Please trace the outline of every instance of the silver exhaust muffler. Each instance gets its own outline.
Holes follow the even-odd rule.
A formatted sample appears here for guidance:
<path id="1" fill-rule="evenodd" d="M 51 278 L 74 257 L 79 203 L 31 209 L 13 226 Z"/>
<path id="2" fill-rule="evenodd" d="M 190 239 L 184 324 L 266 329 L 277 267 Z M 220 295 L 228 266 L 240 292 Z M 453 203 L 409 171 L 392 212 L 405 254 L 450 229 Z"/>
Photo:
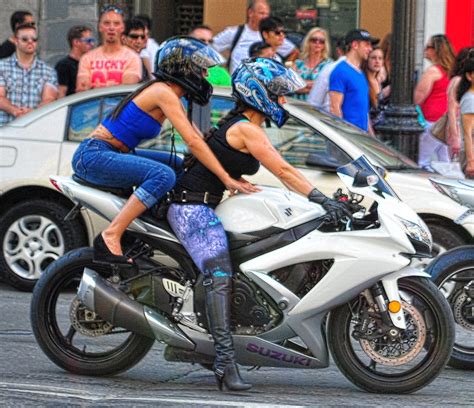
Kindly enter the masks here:
<path id="1" fill-rule="evenodd" d="M 77 294 L 78 298 L 86 307 L 99 315 L 114 326 L 123 328 L 150 338 L 154 338 L 159 341 L 180 348 L 192 350 L 195 348 L 195 344 L 174 324 L 168 319 L 152 309 L 137 302 L 112 286 L 92 269 L 85 268 Z"/>

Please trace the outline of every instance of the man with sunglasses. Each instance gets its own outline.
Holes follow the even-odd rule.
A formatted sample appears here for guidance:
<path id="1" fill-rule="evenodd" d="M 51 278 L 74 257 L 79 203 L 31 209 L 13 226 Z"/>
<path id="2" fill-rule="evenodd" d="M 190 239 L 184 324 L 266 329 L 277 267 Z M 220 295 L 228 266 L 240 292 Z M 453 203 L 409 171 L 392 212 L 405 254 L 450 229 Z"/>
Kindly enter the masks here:
<path id="1" fill-rule="evenodd" d="M 37 43 L 38 39 L 35 25 L 26 24 L 16 27 L 14 40 L 17 51 L 10 57 L 0 60 L 0 128 L 17 117 L 23 115 L 36 108 L 57 99 L 58 85 L 56 71 L 36 56 Z"/>
<path id="2" fill-rule="evenodd" d="M 264 41 L 269 44 L 272 49 L 272 54 L 270 58 L 272 58 L 282 63 L 283 61 L 283 57 L 278 51 L 281 46 L 282 46 L 286 36 L 285 30 L 283 22 L 280 18 L 276 17 L 268 17 L 261 20 L 259 25 L 260 33 Z"/>
<path id="3" fill-rule="evenodd" d="M 15 30 L 19 25 L 28 24 L 35 25 L 34 19 L 32 13 L 28 11 L 22 10 L 18 10 L 13 13 L 10 18 L 10 24 L 12 32 L 12 36 L 3 42 L 0 46 L 0 59 L 9 57 L 14 54 L 16 47 L 15 48 L 14 35 Z"/>
<path id="4" fill-rule="evenodd" d="M 76 92 L 84 91 L 93 88 L 98 88 L 123 84 L 131 84 L 140 82 L 142 75 L 142 63 L 140 57 L 132 50 L 128 47 L 122 44 L 122 36 L 125 29 L 123 12 L 120 8 L 113 6 L 105 6 L 101 11 L 98 28 L 102 41 L 102 45 L 88 52 L 81 57 L 79 64 L 76 87 Z"/>
<path id="5" fill-rule="evenodd" d="M 145 32 L 146 28 L 142 20 L 134 18 L 130 18 L 125 23 L 125 29 L 123 39 L 123 43 L 138 54 L 141 57 L 141 51 L 146 47 L 147 37 Z M 142 62 L 142 75 L 141 82 L 144 82 L 149 79 L 152 69 L 148 58 L 140 57 Z"/>
<path id="6" fill-rule="evenodd" d="M 153 74 L 155 58 L 159 48 L 159 44 L 157 42 L 152 36 L 152 20 L 148 15 L 144 14 L 140 14 L 133 17 L 135 19 L 141 20 L 145 27 L 145 48 L 141 51 L 140 56 L 144 62 L 146 67 L 150 69 L 149 73 L 150 77 Z"/>
<path id="7" fill-rule="evenodd" d="M 369 110 L 370 106 L 369 95 L 369 86 L 365 75 L 361 68 L 362 63 L 368 60 L 369 55 L 372 50 L 372 46 L 378 43 L 379 39 L 372 37 L 368 31 L 361 29 L 356 29 L 347 33 L 345 37 L 345 43 L 347 47 L 346 59 L 338 64 L 331 73 L 329 79 L 329 89 L 330 111 L 334 115 L 342 118 L 363 130 L 368 132 L 373 135 L 373 130 L 370 124 L 369 117 Z"/>
<path id="8" fill-rule="evenodd" d="M 58 97 L 60 98 L 74 93 L 76 88 L 76 81 L 79 63 L 80 58 L 94 47 L 95 39 L 92 35 L 92 29 L 86 26 L 72 26 L 68 33 L 67 39 L 70 47 L 70 51 L 69 55 L 62 59 L 56 64 L 55 68 L 57 72 L 59 85 L 59 93 Z"/>

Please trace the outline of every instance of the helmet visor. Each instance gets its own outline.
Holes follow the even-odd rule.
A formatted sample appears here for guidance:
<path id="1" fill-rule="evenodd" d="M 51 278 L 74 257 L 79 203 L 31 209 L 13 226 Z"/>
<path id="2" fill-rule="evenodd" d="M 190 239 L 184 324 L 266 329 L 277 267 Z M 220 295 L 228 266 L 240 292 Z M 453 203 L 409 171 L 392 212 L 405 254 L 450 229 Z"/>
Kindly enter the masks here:
<path id="1" fill-rule="evenodd" d="M 205 45 L 205 46 L 197 48 L 191 55 L 191 61 L 200 68 L 205 69 L 210 68 L 214 66 L 223 64 L 226 60 L 219 53 L 209 46 Z"/>
<path id="2" fill-rule="evenodd" d="M 289 68 L 285 68 L 285 71 L 281 75 L 277 75 L 268 82 L 267 87 L 268 91 L 278 96 L 283 95 L 291 94 L 295 92 L 300 89 L 304 88 L 306 85 L 305 81 L 296 72 Z"/>
<path id="3" fill-rule="evenodd" d="M 283 64 L 279 63 L 274 60 L 266 58 L 257 58 L 254 60 L 250 59 L 243 62 L 257 78 L 263 82 L 267 90 L 272 94 L 278 96 L 294 93 L 296 91 L 305 87 L 306 85 L 305 81 L 293 70 L 285 67 Z"/>

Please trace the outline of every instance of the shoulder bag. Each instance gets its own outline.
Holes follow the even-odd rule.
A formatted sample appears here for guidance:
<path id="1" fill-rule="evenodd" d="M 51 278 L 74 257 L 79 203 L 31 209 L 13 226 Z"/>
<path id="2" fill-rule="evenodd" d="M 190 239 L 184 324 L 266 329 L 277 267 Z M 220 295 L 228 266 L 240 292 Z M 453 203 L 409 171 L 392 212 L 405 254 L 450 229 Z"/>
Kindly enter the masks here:
<path id="1" fill-rule="evenodd" d="M 445 113 L 432 125 L 430 129 L 430 133 L 437 139 L 442 142 L 442 143 L 447 144 L 447 131 L 448 119 L 448 115 L 449 114 Z"/>

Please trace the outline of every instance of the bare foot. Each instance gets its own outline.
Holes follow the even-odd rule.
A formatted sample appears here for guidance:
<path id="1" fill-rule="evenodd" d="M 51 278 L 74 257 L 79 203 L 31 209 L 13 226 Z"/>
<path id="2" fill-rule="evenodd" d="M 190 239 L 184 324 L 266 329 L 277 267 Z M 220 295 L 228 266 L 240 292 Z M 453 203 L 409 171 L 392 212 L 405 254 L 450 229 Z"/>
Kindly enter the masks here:
<path id="1" fill-rule="evenodd" d="M 123 256 L 123 254 L 120 242 L 120 238 L 117 238 L 117 236 L 113 234 L 108 233 L 106 229 L 102 232 L 102 236 L 105 243 L 111 253 L 118 256 Z"/>

